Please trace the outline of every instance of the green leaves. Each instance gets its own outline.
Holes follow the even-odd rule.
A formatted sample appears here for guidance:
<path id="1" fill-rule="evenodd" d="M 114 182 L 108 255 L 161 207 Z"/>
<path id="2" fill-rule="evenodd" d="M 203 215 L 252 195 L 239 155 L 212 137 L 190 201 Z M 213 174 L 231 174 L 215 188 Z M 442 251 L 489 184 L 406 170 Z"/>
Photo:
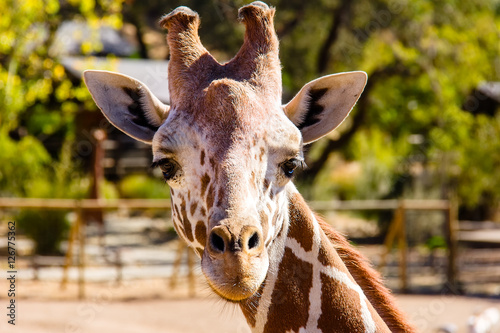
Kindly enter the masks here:
<path id="1" fill-rule="evenodd" d="M 328 167 L 342 168 L 342 159 L 347 166 L 355 161 L 362 167 L 356 186 L 346 185 L 355 197 L 385 197 L 401 176 L 406 180 L 406 193 L 411 192 L 411 179 L 424 172 L 435 177 L 434 192 L 447 197 L 450 191 L 456 191 L 463 203 L 474 205 L 486 197 L 493 202 L 500 200 L 500 172 L 494 169 L 500 167 L 498 139 L 500 132 L 498 125 L 500 114 L 499 109 L 494 117 L 476 116 L 461 108 L 468 95 L 484 81 L 500 81 L 500 17 L 494 14 L 500 7 L 498 3 L 485 0 L 440 2 L 413 0 L 402 1 L 389 0 L 377 2 L 362 1 L 353 6 L 349 19 L 345 21 L 331 49 L 332 57 L 328 72 L 351 70 L 365 70 L 373 87 L 365 92 L 363 97 L 368 105 L 364 122 L 346 147 L 331 154 L 331 163 L 327 163 L 322 172 L 329 175 Z M 290 88 L 301 85 L 312 74 L 300 71 L 313 68 L 306 63 L 317 57 L 309 55 L 318 52 L 326 34 L 297 33 L 306 25 L 319 26 L 326 30 L 331 24 L 331 16 L 326 15 L 336 8 L 316 3 L 316 15 L 312 15 L 314 22 L 305 17 L 292 33 L 294 41 L 282 40 L 281 50 L 285 73 L 284 83 Z M 311 147 L 309 166 L 314 166 L 314 159 L 328 146 L 320 142 Z M 307 52 L 286 56 L 296 45 L 302 45 Z M 348 124 L 337 130 L 336 139 L 349 131 Z M 321 183 L 325 187 L 325 175 L 320 175 Z M 384 184 L 374 187 L 375 179 Z M 335 184 L 329 186 L 343 192 Z"/>
<path id="2" fill-rule="evenodd" d="M 2 0 L 0 4 L 0 11 L 2 15 L 0 22 L 0 152 L 0 195 L 15 196 L 79 196 L 89 188 L 79 181 L 82 176 L 78 174 L 78 167 L 73 159 L 64 157 L 75 155 L 71 150 L 71 139 L 75 136 L 74 115 L 83 103 L 91 110 L 96 107 L 83 84 L 71 82 L 52 47 L 56 31 L 63 21 L 78 18 L 89 22 L 97 27 L 104 24 L 121 27 L 121 0 L 72 0 L 66 3 L 55 0 L 38 1 L 32 0 L 15 1 L 11 0 Z M 46 138 L 52 135 L 57 135 L 64 149 L 54 154 L 58 157 L 51 157 L 44 146 Z M 92 51 L 96 46 L 91 43 L 86 48 Z M 49 190 L 42 194 L 41 189 Z"/>

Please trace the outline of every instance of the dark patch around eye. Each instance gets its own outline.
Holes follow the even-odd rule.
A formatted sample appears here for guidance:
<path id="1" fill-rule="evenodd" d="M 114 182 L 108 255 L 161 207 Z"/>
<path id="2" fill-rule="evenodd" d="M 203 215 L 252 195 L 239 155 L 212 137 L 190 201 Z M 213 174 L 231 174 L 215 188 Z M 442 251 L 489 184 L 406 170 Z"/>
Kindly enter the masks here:
<path id="1" fill-rule="evenodd" d="M 158 127 L 150 123 L 149 122 L 145 114 L 145 110 L 141 102 L 141 98 L 143 98 L 144 94 L 142 90 L 138 89 L 134 89 L 127 87 L 122 87 L 123 91 L 132 98 L 133 102 L 127 106 L 129 112 L 132 116 L 130 119 L 133 123 L 141 127 L 147 128 L 155 132 L 158 130 Z"/>
<path id="2" fill-rule="evenodd" d="M 295 158 L 291 158 L 293 159 L 288 160 L 281 164 L 281 167 L 286 177 L 291 178 L 292 178 L 295 173 L 296 170 L 302 168 L 305 164 L 302 159 Z"/>
<path id="3" fill-rule="evenodd" d="M 321 89 L 313 89 L 309 91 L 309 95 L 310 99 L 309 104 L 309 109 L 306 115 L 301 123 L 297 127 L 300 129 L 313 125 L 319 122 L 321 119 L 319 115 L 323 112 L 324 108 L 319 102 L 323 96 L 328 92 L 328 88 L 323 88 Z"/>

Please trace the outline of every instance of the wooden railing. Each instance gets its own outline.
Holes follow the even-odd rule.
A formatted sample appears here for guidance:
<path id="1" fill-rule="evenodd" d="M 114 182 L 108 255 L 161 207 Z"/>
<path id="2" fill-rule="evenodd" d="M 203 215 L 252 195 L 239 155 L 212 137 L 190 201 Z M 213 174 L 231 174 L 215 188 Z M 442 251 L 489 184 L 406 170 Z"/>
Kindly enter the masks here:
<path id="1" fill-rule="evenodd" d="M 443 211 L 446 215 L 446 223 L 448 251 L 447 283 L 452 287 L 457 287 L 457 236 L 458 224 L 455 205 L 447 200 L 353 200 L 349 201 L 313 201 L 309 203 L 312 209 L 321 212 L 343 210 L 355 211 L 360 210 L 392 210 L 396 212 L 389 228 L 389 232 L 384 242 L 385 250 L 382 256 L 380 268 L 385 267 L 386 259 L 396 241 L 399 249 L 400 284 L 403 291 L 408 291 L 407 262 L 406 221 L 405 216 L 407 210 L 430 211 Z M 145 209 L 159 209 L 171 210 L 170 201 L 165 199 L 123 199 L 110 201 L 94 199 L 51 199 L 29 198 L 0 198 L 0 209 L 51 209 L 72 210 L 77 213 L 77 218 L 71 229 L 68 250 L 64 267 L 63 285 L 67 280 L 67 269 L 71 261 L 72 253 L 72 245 L 77 239 L 79 243 L 78 265 L 79 269 L 79 297 L 84 298 L 84 271 L 85 264 L 83 258 L 85 242 L 84 231 L 85 224 L 82 219 L 82 211 L 87 210 Z"/>
<path id="2" fill-rule="evenodd" d="M 452 288 L 458 288 L 457 271 L 457 248 L 458 240 L 457 236 L 458 228 L 458 223 L 456 210 L 456 206 L 448 200 L 428 200 L 402 199 L 400 200 L 361 200 L 339 201 L 319 201 L 311 202 L 309 206 L 318 211 L 324 211 L 347 210 L 351 211 L 360 210 L 391 210 L 395 211 L 393 219 L 389 227 L 389 231 L 384 242 L 385 249 L 378 268 L 381 269 L 386 265 L 386 259 L 393 247 L 395 242 L 399 250 L 400 286 L 401 290 L 405 292 L 409 290 L 407 268 L 407 249 L 406 226 L 406 211 L 443 211 L 446 216 L 446 239 L 448 247 L 448 256 L 447 279 L 448 286 Z"/>

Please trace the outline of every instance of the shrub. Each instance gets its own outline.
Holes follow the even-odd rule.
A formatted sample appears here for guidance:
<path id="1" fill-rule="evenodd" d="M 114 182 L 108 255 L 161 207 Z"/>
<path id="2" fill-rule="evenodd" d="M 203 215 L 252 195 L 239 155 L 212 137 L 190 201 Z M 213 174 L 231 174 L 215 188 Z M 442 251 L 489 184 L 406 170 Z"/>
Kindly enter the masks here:
<path id="1" fill-rule="evenodd" d="M 67 218 L 66 219 L 67 212 L 63 211 L 47 210 L 26 210 L 20 212 L 17 216 L 17 222 L 20 230 L 35 242 L 35 253 L 42 255 L 60 255 L 59 245 L 66 235 L 69 229 L 69 224 Z"/>
<path id="2" fill-rule="evenodd" d="M 143 175 L 138 174 L 136 175 L 131 175 L 124 178 L 119 184 L 119 190 L 122 198 L 136 198 L 159 199 L 168 199 L 170 196 L 170 192 L 168 186 L 166 185 L 160 180 Z"/>

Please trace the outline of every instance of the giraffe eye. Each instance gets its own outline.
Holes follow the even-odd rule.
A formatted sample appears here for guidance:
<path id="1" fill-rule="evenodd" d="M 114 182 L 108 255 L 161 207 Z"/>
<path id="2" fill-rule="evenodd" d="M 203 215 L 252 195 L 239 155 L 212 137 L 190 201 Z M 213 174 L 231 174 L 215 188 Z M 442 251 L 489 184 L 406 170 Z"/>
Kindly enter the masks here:
<path id="1" fill-rule="evenodd" d="M 286 177 L 291 178 L 297 168 L 302 166 L 303 165 L 303 161 L 299 159 L 295 158 L 292 158 L 282 163 L 281 167 Z"/>
<path id="2" fill-rule="evenodd" d="M 177 163 L 170 159 L 163 159 L 158 162 L 153 164 L 155 164 L 160 168 L 164 177 L 167 181 L 173 178 L 175 175 L 178 169 L 179 168 Z"/>

